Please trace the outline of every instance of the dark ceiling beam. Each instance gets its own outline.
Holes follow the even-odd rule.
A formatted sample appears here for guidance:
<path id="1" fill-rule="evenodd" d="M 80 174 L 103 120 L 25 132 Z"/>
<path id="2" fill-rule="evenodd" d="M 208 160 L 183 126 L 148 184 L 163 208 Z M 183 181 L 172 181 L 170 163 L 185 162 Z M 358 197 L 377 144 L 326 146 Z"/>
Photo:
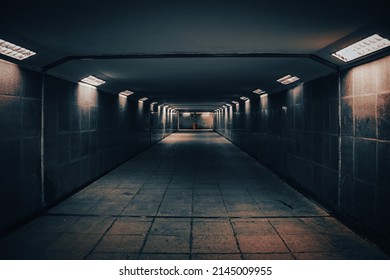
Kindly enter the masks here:
<path id="1" fill-rule="evenodd" d="M 94 55 L 72 56 L 68 56 L 61 59 L 43 67 L 43 71 L 47 71 L 73 60 L 104 60 L 127 59 L 164 59 L 187 58 L 303 58 L 310 59 L 316 62 L 333 69 L 334 70 L 339 70 L 339 66 L 316 55 L 310 54 L 279 53 L 219 53 L 215 54 L 211 53 L 173 53 L 169 54 L 133 54 L 111 55 Z"/>

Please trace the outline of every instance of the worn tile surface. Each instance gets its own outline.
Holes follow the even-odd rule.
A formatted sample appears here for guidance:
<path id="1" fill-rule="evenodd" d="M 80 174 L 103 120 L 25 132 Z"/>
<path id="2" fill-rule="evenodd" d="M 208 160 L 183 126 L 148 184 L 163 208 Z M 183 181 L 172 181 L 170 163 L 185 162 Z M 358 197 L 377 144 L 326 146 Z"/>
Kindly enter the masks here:
<path id="1" fill-rule="evenodd" d="M 148 150 L 140 154 L 51 209 L 47 213 L 0 239 L 0 259 L 9 259 L 195 259 L 208 260 L 222 259 L 389 259 L 387 255 L 374 244 L 364 239 L 330 215 L 320 207 L 299 193 L 225 139 L 212 132 L 175 133 Z"/>

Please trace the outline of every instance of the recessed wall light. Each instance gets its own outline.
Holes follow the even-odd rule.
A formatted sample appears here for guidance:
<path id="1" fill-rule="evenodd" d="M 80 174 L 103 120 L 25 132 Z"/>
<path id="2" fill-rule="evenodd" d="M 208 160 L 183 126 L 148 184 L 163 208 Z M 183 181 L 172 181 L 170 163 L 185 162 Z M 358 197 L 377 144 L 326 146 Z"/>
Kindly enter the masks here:
<path id="1" fill-rule="evenodd" d="M 36 54 L 36 53 L 32 51 L 11 43 L 2 39 L 0 39 L 0 53 L 7 56 L 20 60 L 26 59 L 27 58 Z"/>
<path id="2" fill-rule="evenodd" d="M 253 93 L 257 94 L 261 95 L 259 94 L 264 94 L 265 92 L 266 91 L 259 89 L 257 89 L 253 91 Z"/>
<path id="3" fill-rule="evenodd" d="M 246 101 L 250 99 L 244 96 L 241 96 L 240 99 Z"/>
<path id="4" fill-rule="evenodd" d="M 119 95 L 123 97 L 127 97 L 135 93 L 129 90 L 126 90 L 119 93 Z"/>
<path id="5" fill-rule="evenodd" d="M 91 75 L 87 77 L 82 79 L 81 82 L 94 86 L 99 86 L 105 83 L 105 81 L 98 78 L 94 76 Z"/>
<path id="6" fill-rule="evenodd" d="M 350 61 L 364 56 L 385 48 L 390 46 L 390 42 L 388 39 L 384 38 L 377 34 L 373 34 L 375 35 L 370 36 L 355 43 L 332 54 L 335 57 L 345 62 L 349 62 Z"/>
<path id="7" fill-rule="evenodd" d="M 146 97 L 144 97 L 139 99 L 140 102 L 143 102 L 149 99 Z"/>
<path id="8" fill-rule="evenodd" d="M 281 83 L 285 85 L 292 83 L 298 80 L 299 80 L 299 78 L 295 76 L 287 75 L 283 77 L 278 79 L 277 82 Z"/>

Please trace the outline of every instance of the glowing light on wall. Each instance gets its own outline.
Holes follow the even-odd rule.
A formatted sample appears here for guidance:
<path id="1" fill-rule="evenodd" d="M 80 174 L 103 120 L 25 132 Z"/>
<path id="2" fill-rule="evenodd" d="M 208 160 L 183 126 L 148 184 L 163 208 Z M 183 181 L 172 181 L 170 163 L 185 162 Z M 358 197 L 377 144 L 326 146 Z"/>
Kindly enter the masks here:
<path id="1" fill-rule="evenodd" d="M 89 84 L 79 83 L 77 87 L 76 92 L 77 104 L 91 106 L 97 106 L 98 102 L 98 90 L 93 86 L 87 85 Z M 89 110 L 89 107 L 84 106 L 80 106 L 81 110 Z"/>
<path id="2" fill-rule="evenodd" d="M 264 94 L 259 97 L 262 98 L 268 97 L 268 94 Z"/>
<path id="3" fill-rule="evenodd" d="M 146 97 L 142 97 L 144 98 L 140 98 L 139 101 L 140 102 L 142 103 L 146 101 L 147 100 L 149 99 Z"/>
<path id="4" fill-rule="evenodd" d="M 11 43 L 2 39 L 0 39 L 0 53 L 7 56 L 14 58 L 18 60 L 23 60 L 36 54 L 35 52 Z"/>
<path id="5" fill-rule="evenodd" d="M 233 104 L 238 105 L 240 103 L 236 101 L 232 101 Z"/>
<path id="6" fill-rule="evenodd" d="M 353 60 L 367 55 L 385 48 L 390 46 L 390 42 L 388 39 L 384 38 L 377 34 L 373 34 L 375 35 L 370 36 L 355 43 L 332 54 L 335 57 L 345 62 L 348 62 Z"/>
<path id="7" fill-rule="evenodd" d="M 249 98 L 244 96 L 241 96 L 240 99 L 245 101 L 249 100 Z"/>
<path id="8" fill-rule="evenodd" d="M 283 77 L 282 77 L 277 80 L 277 82 L 281 83 L 285 85 L 292 83 L 300 79 L 300 78 L 296 77 L 298 76 L 287 75 Z"/>
<path id="9" fill-rule="evenodd" d="M 87 77 L 82 79 L 81 82 L 94 86 L 99 86 L 105 83 L 105 81 L 94 76 L 91 75 Z"/>

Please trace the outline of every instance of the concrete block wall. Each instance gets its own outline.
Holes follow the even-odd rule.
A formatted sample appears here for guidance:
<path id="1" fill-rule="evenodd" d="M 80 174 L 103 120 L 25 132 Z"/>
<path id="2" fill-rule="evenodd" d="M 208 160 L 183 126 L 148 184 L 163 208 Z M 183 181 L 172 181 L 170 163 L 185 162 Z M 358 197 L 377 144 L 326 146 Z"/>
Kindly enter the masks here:
<path id="1" fill-rule="evenodd" d="M 276 171 L 337 215 L 378 241 L 390 250 L 390 187 L 389 165 L 390 161 L 390 78 L 388 74 L 390 70 L 390 56 L 299 85 L 291 89 L 246 102 L 240 101 L 239 106 L 234 106 L 223 114 L 216 114 L 214 118 L 215 130 L 227 138 L 264 164 Z"/>
<path id="2" fill-rule="evenodd" d="M 343 72 L 341 78 L 341 151 L 340 210 L 346 217 L 369 231 L 378 231 L 389 243 L 390 234 L 390 155 L 390 56 L 368 63 Z"/>
<path id="3" fill-rule="evenodd" d="M 150 107 L 149 102 L 141 103 L 136 100 L 123 98 L 116 95 L 103 92 L 91 87 L 74 83 L 20 67 L 12 63 L 0 60 L 0 234 L 57 202 L 81 187 L 102 175 L 126 160 L 164 138 L 176 130 L 177 116 L 173 114 L 168 121 L 163 110 L 153 116 L 158 126 L 151 126 Z M 44 136 L 42 142 L 41 135 L 42 89 L 44 93 Z M 41 152 L 44 152 L 44 179 L 41 175 Z M 44 150 L 40 149 L 43 141 Z"/>
<path id="4" fill-rule="evenodd" d="M 33 214 L 41 205 L 40 160 L 41 104 L 41 79 L 39 73 L 17 67 L 16 65 L 0 60 L 0 230 L 25 217 Z"/>

